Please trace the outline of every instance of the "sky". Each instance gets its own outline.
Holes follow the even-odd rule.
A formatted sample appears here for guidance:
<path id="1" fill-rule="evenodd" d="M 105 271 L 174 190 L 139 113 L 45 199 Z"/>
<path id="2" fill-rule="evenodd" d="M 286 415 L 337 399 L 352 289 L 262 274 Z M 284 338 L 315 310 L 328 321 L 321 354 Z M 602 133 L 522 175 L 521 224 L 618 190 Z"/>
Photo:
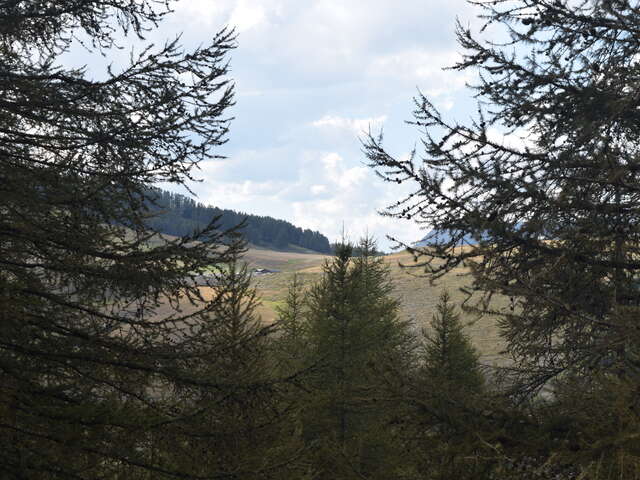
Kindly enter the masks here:
<path id="1" fill-rule="evenodd" d="M 471 91 L 465 87 L 470 79 L 468 73 L 441 70 L 459 59 L 460 48 L 455 41 L 456 16 L 463 24 L 477 24 L 478 9 L 461 0 L 181 0 L 173 5 L 174 11 L 147 39 L 158 42 L 182 33 L 181 42 L 187 50 L 208 42 L 223 26 L 234 26 L 238 33 L 238 46 L 230 56 L 231 76 L 236 84 L 236 105 L 228 112 L 234 118 L 227 143 L 217 151 L 228 159 L 203 162 L 196 176 L 203 180 L 191 186 L 199 201 L 219 207 L 285 219 L 298 226 L 322 232 L 333 242 L 340 237 L 343 227 L 352 241 L 367 233 L 374 236 L 383 250 L 390 247 L 387 234 L 409 243 L 421 239 L 426 233 L 413 223 L 381 216 L 377 213 L 409 192 L 402 185 L 383 183 L 367 165 L 359 140 L 369 128 L 374 132 L 384 131 L 385 145 L 396 157 L 406 155 L 419 143 L 420 132 L 405 122 L 412 117 L 413 98 L 420 89 L 446 114 L 464 121 L 476 110 Z"/>

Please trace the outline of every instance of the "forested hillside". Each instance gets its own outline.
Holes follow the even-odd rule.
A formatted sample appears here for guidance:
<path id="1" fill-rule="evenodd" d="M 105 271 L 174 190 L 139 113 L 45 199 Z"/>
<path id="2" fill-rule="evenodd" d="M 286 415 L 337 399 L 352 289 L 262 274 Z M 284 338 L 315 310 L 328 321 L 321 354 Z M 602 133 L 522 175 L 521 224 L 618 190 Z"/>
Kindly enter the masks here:
<path id="1" fill-rule="evenodd" d="M 328 238 L 318 232 L 299 228 L 288 222 L 267 216 L 259 216 L 205 205 L 181 194 L 156 189 L 155 204 L 150 207 L 160 213 L 148 221 L 149 226 L 166 234 L 178 236 L 190 235 L 196 230 L 204 229 L 212 218 L 221 215 L 219 222 L 220 227 L 224 230 L 231 229 L 245 220 L 245 227 L 241 230 L 246 239 L 254 245 L 279 249 L 285 249 L 291 246 L 296 246 L 322 253 L 330 253 L 331 249 Z"/>

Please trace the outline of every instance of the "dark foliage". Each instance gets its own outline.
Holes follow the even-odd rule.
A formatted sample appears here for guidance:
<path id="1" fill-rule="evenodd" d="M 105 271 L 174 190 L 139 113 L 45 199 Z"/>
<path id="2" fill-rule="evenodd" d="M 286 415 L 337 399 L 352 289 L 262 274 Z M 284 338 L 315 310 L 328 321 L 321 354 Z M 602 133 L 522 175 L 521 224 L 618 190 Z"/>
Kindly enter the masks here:
<path id="1" fill-rule="evenodd" d="M 214 441 L 189 426 L 202 409 L 194 399 L 205 398 L 217 406 L 235 390 L 233 380 L 201 367 L 228 347 L 212 340 L 212 325 L 237 320 L 243 313 L 230 309 L 247 282 L 232 267 L 245 246 L 235 231 L 222 228 L 216 216 L 197 234 L 162 243 L 154 242 L 146 224 L 150 187 L 157 182 L 185 183 L 200 160 L 217 157 L 217 149 L 225 140 L 229 121 L 223 116 L 233 100 L 233 86 L 227 76 L 227 53 L 235 46 L 234 33 L 226 30 L 213 35 L 209 43 L 191 52 L 183 52 L 177 41 L 146 48 L 121 69 L 110 68 L 103 80 L 90 79 L 83 69 L 64 68 L 58 61 L 78 36 L 90 52 L 108 54 L 119 31 L 141 37 L 168 13 L 168 2 L 148 0 L 89 0 L 31 1 L 1 0 L 0 9 L 0 345 L 0 477 L 20 479 L 171 478 L 228 478 L 246 466 L 257 476 L 261 469 L 272 471 L 269 459 L 244 465 L 223 461 L 235 453 L 222 434 Z M 176 462 L 160 446 L 186 446 L 229 446 L 225 457 L 203 473 L 199 465 Z M 259 405 L 265 389 L 274 394 L 264 378 L 251 378 L 243 382 L 244 401 Z M 192 281 L 197 271 L 207 268 L 215 288 L 206 300 Z M 257 413 L 262 429 L 267 421 L 259 407 Z M 176 395 L 187 390 L 192 396 Z"/>
<path id="2" fill-rule="evenodd" d="M 483 377 L 479 367 L 479 357 L 468 337 L 464 334 L 460 318 L 450 300 L 448 292 L 443 292 L 436 308 L 437 313 L 433 315 L 429 329 L 423 332 L 424 341 L 423 346 L 423 373 L 431 388 L 445 394 L 452 394 L 451 389 L 469 392 L 478 393 L 482 391 Z"/>
<path id="3" fill-rule="evenodd" d="M 243 225 L 239 230 L 247 241 L 257 246 L 267 247 L 277 249 L 285 249 L 296 246 L 322 253 L 330 253 L 331 249 L 328 239 L 319 232 L 299 228 L 286 221 L 275 219 L 271 217 L 253 215 L 215 207 L 207 206 L 188 197 L 175 193 L 155 189 L 153 196 L 154 201 L 150 206 L 151 213 L 161 212 L 147 220 L 147 224 L 154 230 L 171 235 L 180 236 L 192 235 L 194 231 L 204 229 L 213 218 L 218 218 L 219 228 L 224 230 L 233 228 L 239 225 Z"/>
<path id="4" fill-rule="evenodd" d="M 283 328 L 280 344 L 289 364 L 306 373 L 302 379 L 306 392 L 302 397 L 304 404 L 301 414 L 305 443 L 311 447 L 309 458 L 316 479 L 392 478 L 404 466 L 398 443 L 394 444 L 390 423 L 397 411 L 397 404 L 386 396 L 382 372 L 392 365 L 400 369 L 411 361 L 412 337 L 407 323 L 398 317 L 399 302 L 393 298 L 388 269 L 381 258 L 374 256 L 375 243 L 368 238 L 358 243 L 360 256 L 352 257 L 354 246 L 342 243 L 338 246 L 335 258 L 324 265 L 322 279 L 305 292 L 305 301 L 301 302 L 301 286 L 292 284 L 285 308 L 280 310 L 280 318 Z"/>
<path id="5" fill-rule="evenodd" d="M 414 191 L 389 208 L 386 214 L 427 224 L 441 235 L 423 248 L 412 248 L 418 265 L 434 280 L 460 266 L 467 267 L 473 281 L 468 295 L 480 297 L 472 311 L 497 315 L 514 364 L 505 370 L 506 399 L 487 406 L 487 424 L 476 432 L 478 437 L 499 439 L 499 444 L 488 442 L 500 460 L 493 478 L 548 478 L 557 466 L 560 478 L 637 478 L 640 458 L 632 438 L 638 439 L 640 367 L 639 291 L 640 217 L 640 132 L 638 120 L 638 80 L 640 73 L 640 4 L 634 0 L 492 0 L 474 3 L 483 9 L 483 32 L 491 32 L 493 40 L 481 40 L 465 26 L 458 24 L 457 37 L 466 54 L 454 70 L 477 70 L 478 117 L 465 124 L 445 118 L 423 94 L 417 98 L 413 124 L 424 130 L 422 159 L 416 150 L 409 160 L 397 160 L 382 148 L 382 137 L 365 139 L 365 149 L 372 166 L 389 182 L 413 184 Z M 586 408 L 585 401 L 599 409 Z"/>
<path id="6" fill-rule="evenodd" d="M 371 250 L 367 250 L 362 247 L 360 243 L 354 245 L 351 254 L 352 257 L 371 256 L 376 257 L 386 255 L 383 251 L 378 250 L 377 246 L 374 244 L 373 246 L 369 245 L 367 248 L 371 247 Z M 330 243 L 331 252 L 336 256 L 340 250 L 343 246 L 343 243 L 340 242 Z"/>
<path id="7" fill-rule="evenodd" d="M 551 379 L 572 372 L 587 372 L 600 369 L 617 370 L 640 381 L 640 337 L 636 319 L 639 302 L 640 204 L 638 97 L 640 9 L 635 1 L 606 1 L 522 0 L 507 2 L 498 0 L 479 3 L 485 11 L 485 29 L 501 29 L 504 42 L 478 41 L 466 27 L 458 25 L 458 40 L 467 53 L 455 70 L 476 69 L 480 75 L 476 87 L 479 116 L 468 125 L 446 119 L 424 95 L 417 98 L 414 124 L 425 130 L 423 159 L 396 160 L 383 149 L 380 138 L 369 137 L 365 145 L 369 161 L 387 181 L 415 184 L 415 192 L 389 208 L 387 214 L 424 223 L 445 234 L 425 248 L 412 249 L 433 279 L 463 264 L 471 268 L 474 288 L 487 302 L 495 292 L 511 298 L 511 309 L 493 313 L 490 302 L 479 303 L 479 310 L 501 315 L 503 331 L 522 374 L 519 384 L 523 394 L 534 393 Z M 511 141 L 504 141 L 496 132 L 511 136 Z"/>

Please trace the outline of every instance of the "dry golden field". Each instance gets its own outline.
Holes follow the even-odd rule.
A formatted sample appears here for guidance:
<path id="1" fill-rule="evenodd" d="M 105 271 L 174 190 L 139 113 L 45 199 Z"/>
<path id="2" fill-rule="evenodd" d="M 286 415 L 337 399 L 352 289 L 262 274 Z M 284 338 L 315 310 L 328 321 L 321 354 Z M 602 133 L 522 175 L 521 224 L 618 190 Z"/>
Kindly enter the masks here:
<path id="1" fill-rule="evenodd" d="M 392 279 L 395 287 L 395 294 L 401 304 L 401 314 L 405 319 L 409 319 L 419 328 L 429 322 L 441 291 L 447 289 L 455 303 L 460 303 L 466 298 L 459 288 L 468 284 L 470 280 L 463 270 L 455 271 L 443 278 L 435 285 L 430 285 L 428 279 L 418 276 L 419 270 L 410 269 L 411 273 L 399 266 L 400 262 L 407 265 L 412 263 L 412 258 L 406 251 L 383 257 L 390 267 Z M 283 303 L 289 283 L 294 273 L 298 274 L 305 284 L 311 284 L 321 278 L 323 262 L 330 257 L 313 254 L 278 252 L 260 249 L 250 249 L 244 257 L 252 268 L 265 268 L 281 270 L 279 273 L 255 276 L 255 280 L 262 302 L 259 313 L 266 322 L 275 320 L 275 308 Z M 467 333 L 480 353 L 482 362 L 486 364 L 502 364 L 504 360 L 500 354 L 504 347 L 495 324 L 495 318 L 475 318 L 469 314 L 462 314 Z"/>
<path id="2" fill-rule="evenodd" d="M 258 312 L 263 321 L 270 323 L 276 319 L 276 306 L 283 305 L 291 279 L 296 272 L 305 285 L 310 285 L 322 277 L 322 264 L 331 257 L 319 254 L 291 252 L 283 252 L 251 247 L 243 257 L 250 269 L 263 268 L 280 271 L 275 273 L 254 276 L 254 280 L 261 302 Z M 469 283 L 470 279 L 463 269 L 451 272 L 435 285 L 431 285 L 427 279 L 419 275 L 420 270 L 402 268 L 399 264 L 410 265 L 413 261 L 411 255 L 405 252 L 400 252 L 383 257 L 389 266 L 396 296 L 401 305 L 401 316 L 411 321 L 417 330 L 429 323 L 442 289 L 448 290 L 454 302 L 459 306 L 466 297 L 459 289 Z M 481 355 L 481 362 L 490 365 L 499 365 L 507 363 L 500 353 L 505 347 L 499 336 L 494 318 L 476 318 L 470 314 L 461 313 L 466 332 Z M 161 316 L 172 313 L 169 305 L 163 305 L 158 312 Z M 206 287 L 200 287 L 201 293 L 205 299 L 214 293 Z M 184 305 L 184 312 L 190 311 L 191 307 Z M 505 301 L 501 307 L 506 307 Z"/>

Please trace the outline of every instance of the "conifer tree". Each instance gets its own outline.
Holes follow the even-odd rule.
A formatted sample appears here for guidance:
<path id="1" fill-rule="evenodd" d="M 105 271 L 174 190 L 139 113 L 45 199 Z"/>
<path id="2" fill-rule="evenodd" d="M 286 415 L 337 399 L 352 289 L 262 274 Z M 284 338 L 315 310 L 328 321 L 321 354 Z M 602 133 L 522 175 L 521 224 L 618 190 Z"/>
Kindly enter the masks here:
<path id="1" fill-rule="evenodd" d="M 387 401 L 381 380 L 377 373 L 386 362 L 400 361 L 410 337 L 405 323 L 398 319 L 398 302 L 391 296 L 392 290 L 388 271 L 381 258 L 371 257 L 375 245 L 369 238 L 360 242 L 361 256 L 355 259 L 350 258 L 354 248 L 349 244 L 339 244 L 333 261 L 325 263 L 323 279 L 311 289 L 308 295 L 308 362 L 319 366 L 308 384 L 311 391 L 312 401 L 307 418 L 307 438 L 321 446 L 315 460 L 321 478 L 388 478 L 397 466 L 392 453 L 394 449 L 388 429 L 388 422 L 393 417 L 394 405 Z"/>
<path id="2" fill-rule="evenodd" d="M 464 334 L 459 315 L 450 301 L 450 297 L 447 291 L 443 291 L 436 307 L 436 311 L 431 320 L 429 329 L 423 331 L 424 341 L 423 374 L 434 390 L 447 390 L 447 395 L 466 392 L 477 393 L 481 391 L 484 380 L 479 365 L 479 357 L 468 337 Z"/>
<path id="3" fill-rule="evenodd" d="M 151 186 L 159 182 L 185 185 L 199 161 L 217 158 L 230 124 L 224 113 L 233 102 L 233 86 L 228 76 L 227 54 L 235 45 L 234 34 L 224 29 L 194 51 L 184 52 L 177 40 L 141 49 L 122 67 L 112 66 L 102 75 L 68 67 L 62 57 L 78 39 L 89 54 L 110 56 L 119 34 L 142 38 L 170 13 L 169 2 L 152 0 L 0 1 L 0 88 L 3 100 L 0 110 L 2 160 L 0 164 L 0 414 L 0 468 L 3 478 L 37 479 L 152 478 L 193 478 L 193 465 L 178 466 L 158 449 L 163 441 L 178 448 L 196 439 L 188 428 L 200 412 L 192 399 L 235 394 L 234 379 L 216 378 L 200 366 L 208 359 L 219 358 L 240 345 L 215 343 L 203 325 L 229 320 L 225 309 L 241 284 L 229 277 L 228 265 L 245 247 L 233 230 L 221 229 L 217 217 L 198 233 L 174 240 L 162 239 L 149 228 Z M 193 280 L 204 268 L 212 272 L 211 295 L 205 295 Z M 177 390 L 193 392 L 190 399 L 172 395 Z"/>
<path id="4" fill-rule="evenodd" d="M 479 421 L 483 407 L 484 379 L 479 366 L 478 355 L 463 331 L 463 327 L 447 292 L 443 290 L 429 326 L 423 330 L 423 341 L 416 359 L 416 369 L 396 373 L 402 382 L 392 384 L 399 402 L 406 403 L 407 411 L 399 420 L 402 425 L 402 434 L 398 439 L 409 453 L 407 462 L 413 466 L 416 478 L 444 479 L 453 478 L 482 478 L 490 469 L 477 455 L 480 450 L 477 439 Z M 492 433 L 482 431 L 482 435 L 489 437 Z"/>
<path id="5" fill-rule="evenodd" d="M 304 368 L 304 362 L 307 352 L 307 326 L 306 321 L 307 307 L 304 295 L 304 287 L 300 275 L 296 273 L 289 284 L 284 306 L 278 306 L 276 310 L 278 315 L 277 320 L 278 339 L 274 341 L 275 354 L 278 358 L 284 372 L 294 374 Z"/>
<path id="6" fill-rule="evenodd" d="M 520 416 L 519 425 L 532 427 L 524 438 L 543 439 L 519 457 L 543 463 L 565 458 L 586 478 L 598 478 L 599 472 L 623 478 L 638 467 L 637 450 L 629 439 L 638 437 L 638 386 L 640 382 L 639 304 L 640 193 L 638 98 L 640 4 L 635 0 L 492 0 L 474 3 L 484 10 L 482 32 L 490 32 L 494 41 L 481 39 L 467 27 L 458 24 L 457 37 L 466 54 L 453 69 L 479 72 L 474 88 L 479 100 L 477 117 L 465 125 L 447 118 L 422 94 L 416 99 L 415 124 L 424 130 L 424 154 L 400 161 L 384 150 L 381 138 L 368 138 L 365 146 L 370 163 L 389 181 L 412 183 L 416 188 L 389 209 L 389 215 L 412 219 L 433 227 L 430 246 L 412 251 L 433 279 L 461 266 L 469 268 L 473 279 L 468 293 L 482 296 L 476 310 L 497 315 L 513 362 L 507 384 L 510 393 L 536 413 Z M 589 416 L 589 428 L 585 428 L 583 391 L 604 415 Z M 536 396 L 546 385 L 550 407 L 544 410 Z M 510 300 L 509 308 L 496 308 L 495 293 Z M 513 423 L 500 426 L 514 440 L 519 427 Z M 590 431 L 592 442 L 579 441 Z M 620 394 L 611 396 L 608 385 Z M 557 410 L 563 415 L 554 423 Z"/>
<path id="7" fill-rule="evenodd" d="M 505 42 L 478 39 L 467 27 L 458 24 L 457 37 L 466 54 L 453 69 L 479 71 L 475 88 L 479 101 L 477 119 L 465 125 L 444 117 L 424 95 L 416 99 L 415 124 L 425 130 L 423 158 L 396 159 L 384 150 L 380 137 L 366 140 L 366 152 L 371 163 L 388 181 L 414 184 L 415 190 L 387 211 L 392 216 L 413 219 L 434 228 L 430 247 L 412 250 L 431 276 L 436 278 L 463 264 L 471 269 L 473 279 L 472 291 L 485 295 L 477 307 L 484 312 L 495 310 L 486 302 L 497 292 L 511 299 L 512 309 L 492 312 L 502 316 L 501 325 L 521 378 L 514 384 L 522 395 L 531 396 L 552 379 L 604 370 L 640 379 L 640 339 L 638 335 L 640 215 L 638 152 L 639 139 L 637 96 L 640 44 L 640 8 L 636 0 L 518 0 L 511 2 L 493 0 L 475 3 L 483 10 L 484 30 Z"/>
<path id="8" fill-rule="evenodd" d="M 203 336 L 211 345 L 211 355 L 197 363 L 187 363 L 197 377 L 216 384 L 216 388 L 204 390 L 198 386 L 185 385 L 175 391 L 176 401 L 193 404 L 188 409 L 198 412 L 178 427 L 183 433 L 183 442 L 177 445 L 171 440 L 161 445 L 171 460 L 179 465 L 180 469 L 201 477 L 231 477 L 247 479 L 286 478 L 300 474 L 299 466 L 294 460 L 300 444 L 291 415 L 290 402 L 286 394 L 286 384 L 278 376 L 280 372 L 274 371 L 270 345 L 275 325 L 266 325 L 256 313 L 259 301 L 246 265 L 237 258 L 229 266 L 229 272 L 218 285 L 226 293 L 202 324 Z"/>

